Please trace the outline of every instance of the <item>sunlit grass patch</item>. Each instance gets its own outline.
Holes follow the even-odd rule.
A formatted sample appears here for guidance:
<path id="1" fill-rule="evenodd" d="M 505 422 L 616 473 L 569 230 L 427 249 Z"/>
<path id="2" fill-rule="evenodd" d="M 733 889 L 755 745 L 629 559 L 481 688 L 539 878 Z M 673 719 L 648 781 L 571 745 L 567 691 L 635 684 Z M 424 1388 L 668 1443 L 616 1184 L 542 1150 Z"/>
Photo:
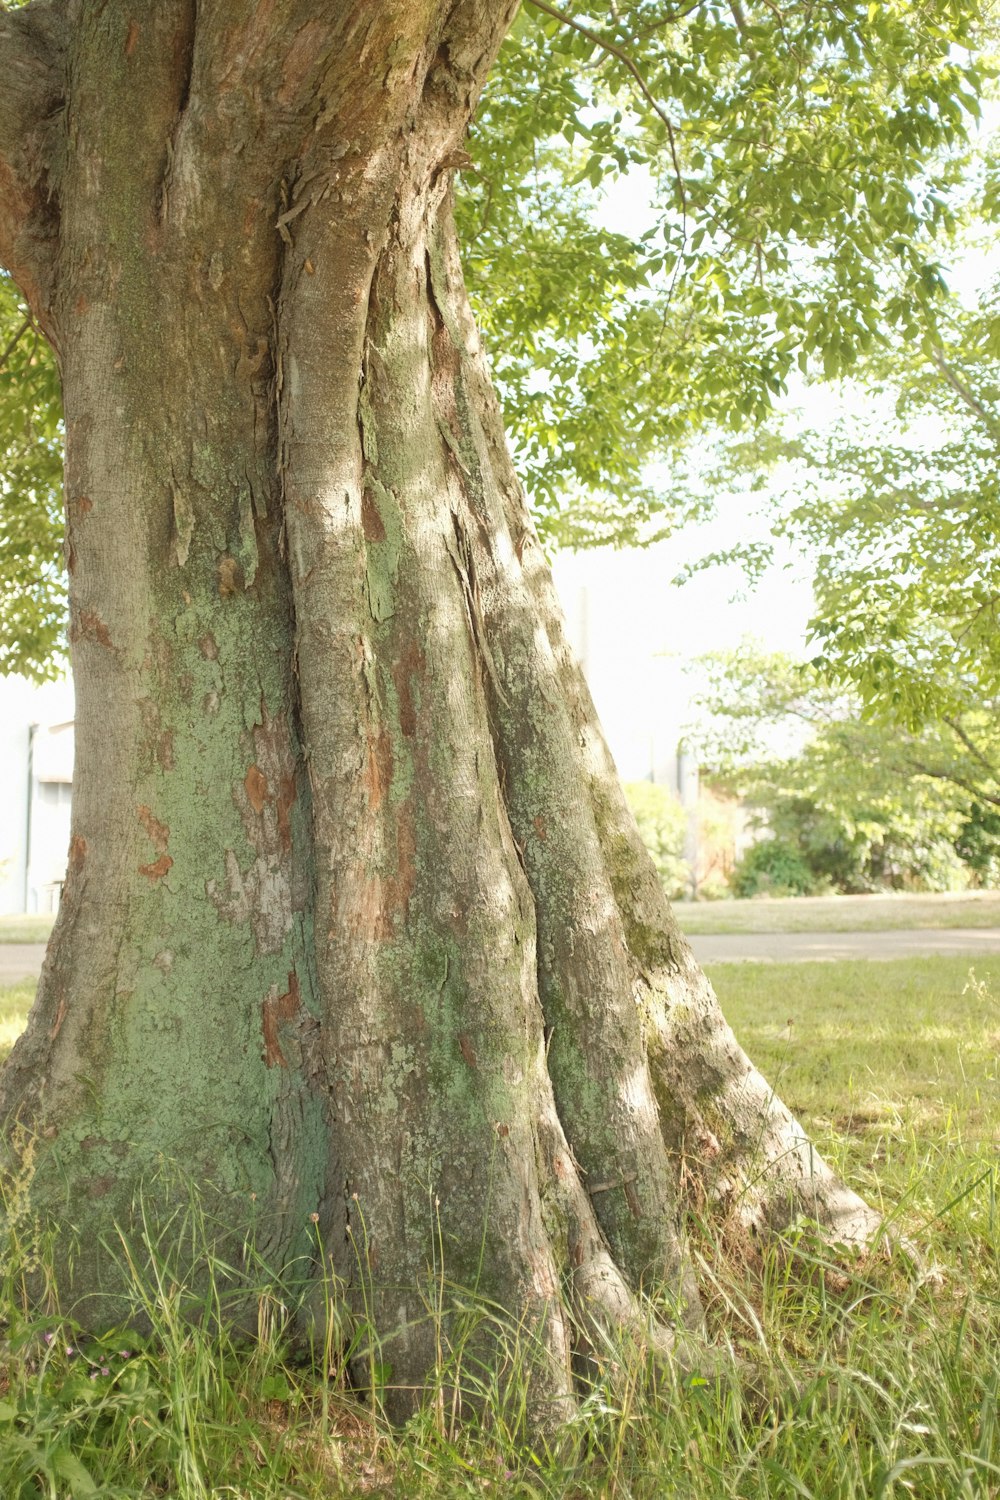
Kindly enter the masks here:
<path id="1" fill-rule="evenodd" d="M 12 985 L 0 986 L 0 1061 L 7 1056 L 17 1037 L 23 1029 L 35 992 L 37 983 L 33 978 Z"/>
<path id="2" fill-rule="evenodd" d="M 1000 961 L 988 957 L 971 962 L 947 956 L 871 963 L 861 960 L 809 965 L 752 963 L 713 966 L 708 969 L 724 1011 L 747 1051 L 793 1109 L 807 1120 L 898 1113 L 902 1120 L 939 1124 L 958 1114 L 992 1132 L 1000 1126 Z"/>

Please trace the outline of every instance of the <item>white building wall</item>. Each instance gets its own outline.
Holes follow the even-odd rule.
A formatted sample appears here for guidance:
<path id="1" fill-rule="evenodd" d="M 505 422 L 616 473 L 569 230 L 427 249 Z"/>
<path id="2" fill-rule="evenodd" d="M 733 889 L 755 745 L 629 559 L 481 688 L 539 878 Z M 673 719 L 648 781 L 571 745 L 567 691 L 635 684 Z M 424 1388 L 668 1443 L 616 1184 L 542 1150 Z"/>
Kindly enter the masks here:
<path id="1" fill-rule="evenodd" d="M 689 697 L 672 628 L 676 628 L 677 602 L 661 557 L 602 549 L 589 552 L 558 554 L 553 565 L 555 581 L 566 615 L 569 638 L 582 665 L 619 774 L 625 782 L 649 780 L 678 790 L 677 749 Z"/>
<path id="2" fill-rule="evenodd" d="M 64 876 L 69 842 L 69 785 L 72 779 L 74 706 L 72 686 L 67 680 L 39 686 L 16 677 L 0 677 L 0 915 L 53 910 L 57 903 L 59 887 Z"/>

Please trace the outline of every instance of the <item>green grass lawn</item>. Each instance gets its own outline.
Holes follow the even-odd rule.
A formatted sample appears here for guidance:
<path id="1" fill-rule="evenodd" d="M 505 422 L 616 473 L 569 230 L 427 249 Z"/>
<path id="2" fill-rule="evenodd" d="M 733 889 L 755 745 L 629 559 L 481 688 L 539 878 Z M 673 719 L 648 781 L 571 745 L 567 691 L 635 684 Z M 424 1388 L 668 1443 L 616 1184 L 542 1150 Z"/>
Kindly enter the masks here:
<path id="1" fill-rule="evenodd" d="M 758 1373 L 751 1379 L 673 1379 L 632 1345 L 601 1350 L 577 1419 L 551 1437 L 527 1439 L 519 1428 L 518 1342 L 510 1337 L 511 1380 L 482 1394 L 484 1420 L 454 1421 L 447 1339 L 438 1394 L 404 1431 L 395 1433 L 308 1360 L 292 1359 L 275 1331 L 251 1348 L 230 1344 L 209 1317 L 200 1326 L 176 1317 L 182 1294 L 167 1276 L 158 1292 L 149 1278 L 137 1288 L 153 1335 L 79 1344 L 69 1324 L 54 1316 L 20 1319 L 11 1296 L 23 1251 L 0 1242 L 11 1322 L 0 1352 L 0 1496 L 75 1500 L 93 1496 L 316 1500 L 329 1496 L 485 1496 L 583 1500 L 985 1500 L 1000 1495 L 1000 1231 L 997 1197 L 997 1144 L 1000 1139 L 1000 962 L 929 958 L 878 963 L 720 965 L 709 971 L 737 1034 L 826 1153 L 920 1254 L 881 1253 L 854 1261 L 805 1239 L 765 1248 L 723 1246 L 692 1229 L 710 1323 Z M 0 992 L 1 1038 L 8 1039 L 23 1017 L 31 986 Z M 261 1287 L 262 1308 L 274 1310 L 274 1294 Z"/>
<path id="2" fill-rule="evenodd" d="M 672 905 L 683 932 L 690 934 L 870 931 L 929 928 L 940 929 L 1000 927 L 1000 891 L 980 891 L 960 893 L 803 897 L 779 899 L 723 900 L 716 902 L 679 902 Z"/>
<path id="3" fill-rule="evenodd" d="M 746 1050 L 827 1155 L 835 1159 L 868 1197 L 883 1202 L 887 1209 L 919 1199 L 921 1210 L 950 1197 L 967 1165 L 970 1180 L 995 1153 L 1000 1139 L 1000 960 L 932 957 L 870 963 L 862 960 L 815 964 L 718 964 L 707 969 L 726 1014 Z"/>

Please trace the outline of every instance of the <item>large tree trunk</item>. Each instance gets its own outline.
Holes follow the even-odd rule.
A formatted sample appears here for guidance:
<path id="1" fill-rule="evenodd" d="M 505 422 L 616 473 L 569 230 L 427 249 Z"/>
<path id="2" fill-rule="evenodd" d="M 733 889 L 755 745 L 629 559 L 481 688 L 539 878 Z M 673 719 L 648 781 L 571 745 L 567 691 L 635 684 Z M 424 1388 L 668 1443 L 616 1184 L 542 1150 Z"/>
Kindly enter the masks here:
<path id="1" fill-rule="evenodd" d="M 435 1359 L 436 1326 L 425 1314 L 429 1266 L 528 1322 L 537 1335 L 553 1399 L 570 1392 L 574 1344 L 603 1322 L 641 1322 L 638 1293 L 665 1287 L 677 1329 L 699 1326 L 698 1290 L 684 1251 L 683 1212 L 692 1195 L 730 1222 L 758 1229 L 803 1213 L 852 1238 L 871 1232 L 874 1216 L 832 1176 L 736 1044 L 671 917 L 620 791 L 512 468 L 461 278 L 449 187 L 475 97 L 515 7 L 476 0 L 200 5 L 36 4 L 1 20 L 0 43 L 43 127 L 0 144 L 22 197 L 2 200 L 32 231 L 0 234 L 2 250 L 60 351 L 65 390 L 67 534 L 78 751 L 69 880 L 30 1022 L 0 1079 L 0 1106 L 32 1159 L 34 1199 L 64 1224 L 58 1274 L 79 1315 L 107 1321 L 120 1285 L 105 1242 L 130 1220 L 163 1160 L 216 1201 L 234 1247 L 250 1234 L 270 1265 L 321 1274 L 318 1245 L 380 1336 L 398 1388 L 418 1389 Z"/>

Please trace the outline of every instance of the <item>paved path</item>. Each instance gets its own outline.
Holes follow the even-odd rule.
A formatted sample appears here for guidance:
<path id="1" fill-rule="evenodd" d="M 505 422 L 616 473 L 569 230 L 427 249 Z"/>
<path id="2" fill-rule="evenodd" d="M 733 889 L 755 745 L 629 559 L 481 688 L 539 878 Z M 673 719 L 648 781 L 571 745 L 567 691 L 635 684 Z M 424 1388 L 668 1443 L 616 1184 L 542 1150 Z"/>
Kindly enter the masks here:
<path id="1" fill-rule="evenodd" d="M 940 955 L 972 958 L 984 954 L 1000 956 L 1000 929 L 922 929 L 870 932 L 694 935 L 689 940 L 700 963 L 710 963 L 751 960 L 788 962 L 843 959 L 886 959 Z"/>
<path id="2" fill-rule="evenodd" d="M 0 984 L 9 985 L 28 978 L 38 978 L 46 948 L 46 944 L 0 944 Z"/>
<path id="3" fill-rule="evenodd" d="M 973 958 L 984 954 L 1000 956 L 1000 929 L 925 929 L 876 932 L 844 933 L 739 934 L 694 935 L 690 940 L 699 963 L 712 963 L 750 960 L 788 962 L 845 959 L 884 959 L 941 955 Z M 0 944 L 0 986 L 39 976 L 45 944 Z"/>

